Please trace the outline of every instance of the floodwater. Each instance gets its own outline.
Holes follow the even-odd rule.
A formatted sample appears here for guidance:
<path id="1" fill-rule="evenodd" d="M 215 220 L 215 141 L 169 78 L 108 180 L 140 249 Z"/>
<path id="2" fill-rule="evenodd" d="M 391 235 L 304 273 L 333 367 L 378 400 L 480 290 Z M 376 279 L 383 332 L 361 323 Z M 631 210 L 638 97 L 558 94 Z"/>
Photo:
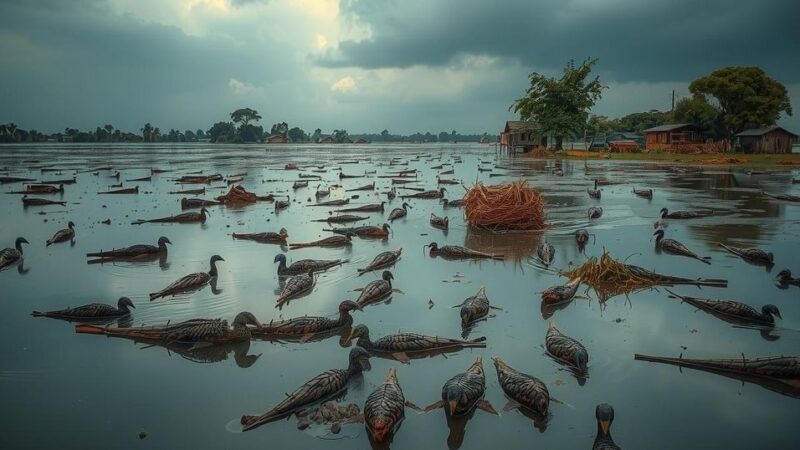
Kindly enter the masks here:
<path id="1" fill-rule="evenodd" d="M 493 305 L 503 308 L 471 332 L 487 338 L 487 348 L 401 363 L 372 357 L 372 369 L 353 382 L 343 401 L 360 405 L 394 366 L 407 399 L 421 406 L 438 401 L 442 384 L 482 355 L 487 376 L 486 397 L 502 415 L 477 411 L 466 426 L 461 443 L 451 437 L 442 410 L 421 414 L 410 410 L 392 445 L 394 449 L 441 448 L 591 448 L 596 430 L 594 406 L 605 401 L 615 406 L 614 439 L 622 448 L 795 448 L 800 432 L 797 426 L 798 399 L 746 382 L 709 373 L 633 360 L 634 353 L 705 358 L 799 354 L 800 288 L 778 289 L 772 279 L 785 266 L 800 274 L 800 206 L 767 199 L 759 192 L 792 192 L 790 170 L 760 175 L 710 168 L 701 174 L 672 174 L 665 165 L 603 161 L 563 161 L 563 177 L 552 174 L 556 161 L 498 157 L 491 146 L 468 145 L 270 146 L 187 145 L 3 146 L 0 150 L 0 175 L 50 179 L 78 177 L 61 197 L 68 205 L 22 208 L 20 195 L 0 195 L 0 247 L 11 247 L 17 235 L 28 238 L 23 266 L 1 271 L 0 448 L 220 448 L 351 449 L 371 447 L 362 424 L 345 425 L 339 435 L 317 428 L 299 432 L 294 419 L 275 422 L 246 433 L 237 432 L 239 416 L 264 412 L 305 381 L 330 368 L 346 368 L 348 350 L 335 338 L 310 343 L 276 343 L 261 341 L 204 359 L 118 339 L 75 333 L 72 323 L 30 316 L 31 310 L 49 310 L 98 301 L 115 304 L 118 297 L 129 296 L 135 304 L 134 325 L 210 317 L 232 318 L 240 311 L 252 311 L 261 321 L 305 315 L 333 315 L 340 300 L 356 298 L 353 290 L 379 277 L 379 271 L 356 278 L 355 273 L 381 251 L 403 247 L 402 260 L 392 269 L 399 292 L 389 302 L 354 313 L 356 323 L 368 324 L 373 338 L 400 331 L 452 337 L 461 336 L 458 310 L 451 308 L 484 286 Z M 289 262 L 303 258 L 349 258 L 351 262 L 321 275 L 313 292 L 280 310 L 274 308 L 278 280 L 273 259 L 281 247 L 231 239 L 230 233 L 288 230 L 291 243 L 326 237 L 323 224 L 309 221 L 327 216 L 327 209 L 306 207 L 316 185 L 291 193 L 298 172 L 282 170 L 289 163 L 326 165 L 323 184 L 339 183 L 337 167 L 352 175 L 375 170 L 367 179 L 343 179 L 345 189 L 360 186 L 383 174 L 409 168 L 421 171 L 420 187 L 435 189 L 435 164 L 456 171 L 447 178 L 495 183 L 524 178 L 544 193 L 551 227 L 543 234 L 495 235 L 467 230 L 460 209 L 445 209 L 435 200 L 412 200 L 408 217 L 394 222 L 388 241 L 355 239 L 351 250 L 314 248 L 286 251 Z M 529 261 L 540 238 L 555 245 L 557 269 L 585 261 L 572 236 L 582 226 L 595 236 L 585 255 L 600 255 L 605 248 L 618 258 L 669 275 L 728 279 L 728 288 L 676 287 L 677 293 L 738 300 L 758 307 L 773 302 L 784 316 L 770 334 L 731 325 L 668 297 L 663 289 L 642 291 L 600 303 L 593 293 L 551 314 L 561 331 L 580 340 L 589 351 L 589 376 L 583 385 L 543 352 L 547 322 L 540 307 L 540 291 L 568 280 Z M 226 176 L 247 172 L 242 186 L 258 194 L 291 194 L 292 206 L 276 215 L 270 202 L 237 209 L 214 206 L 206 224 L 130 224 L 134 219 L 167 216 L 181 212 L 173 177 L 201 170 Z M 542 379 L 559 403 L 551 403 L 549 421 L 543 432 L 518 411 L 502 411 L 505 400 L 489 357 L 500 356 L 517 369 Z M 712 258 L 712 265 L 681 257 L 655 253 L 650 240 L 660 208 L 716 210 L 714 217 L 668 223 L 667 235 Z M 157 241 L 162 234 L 172 240 L 167 263 L 87 265 L 86 252 Z M 205 270 L 212 254 L 223 256 L 217 288 L 150 302 L 147 295 L 186 274 Z M 432 241 L 507 254 L 506 261 L 462 262 L 428 258 L 421 248 Z M 148 175 L 150 168 L 173 169 L 139 185 L 139 195 L 98 196 L 117 180 L 88 169 L 107 166 L 121 172 L 121 181 Z M 774 253 L 776 265 L 770 272 L 723 251 L 717 241 L 742 247 L 757 246 Z M 76 224 L 76 241 L 45 247 L 45 240 L 71 220 Z M 376 178 L 379 194 L 361 192 L 351 205 L 384 200 L 390 179 Z M 595 177 L 623 183 L 603 186 L 602 200 L 589 199 L 585 191 Z M 430 212 L 451 217 L 447 233 L 428 225 Z M 632 186 L 656 190 L 652 202 L 632 195 Z M 593 204 L 605 208 L 601 219 L 588 222 L 585 211 Z M 379 214 L 368 214 L 373 225 L 385 222 Z M 353 195 L 334 189 L 330 199 Z M 211 189 L 205 199 L 224 193 L 224 189 Z M 450 186 L 451 198 L 461 194 L 460 186 Z M 41 173 L 42 166 L 62 171 Z M 22 185 L 2 185 L 5 192 Z M 393 158 L 409 166 L 388 164 Z"/>

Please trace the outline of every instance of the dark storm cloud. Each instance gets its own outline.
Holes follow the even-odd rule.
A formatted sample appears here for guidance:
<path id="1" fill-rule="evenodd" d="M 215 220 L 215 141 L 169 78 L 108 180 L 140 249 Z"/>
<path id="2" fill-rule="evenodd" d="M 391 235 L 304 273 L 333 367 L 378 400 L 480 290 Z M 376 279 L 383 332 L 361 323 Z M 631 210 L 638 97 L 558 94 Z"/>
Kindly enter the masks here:
<path id="1" fill-rule="evenodd" d="M 800 13 L 800 3 L 796 0 L 677 0 L 665 1 L 619 0 L 615 1 L 513 0 L 495 2 L 480 0 L 446 0 L 435 2 L 424 0 L 345 0 L 342 5 L 343 16 L 371 25 L 372 37 L 366 40 L 341 42 L 338 51 L 319 59 L 318 64 L 329 67 L 402 68 L 418 65 L 445 66 L 461 55 L 467 54 L 514 58 L 524 65 L 539 70 L 558 69 L 570 58 L 581 59 L 591 56 L 600 58 L 600 69 L 618 81 L 664 81 L 687 80 L 724 65 L 760 65 L 774 76 L 788 83 L 800 81 L 800 27 L 796 24 Z"/>

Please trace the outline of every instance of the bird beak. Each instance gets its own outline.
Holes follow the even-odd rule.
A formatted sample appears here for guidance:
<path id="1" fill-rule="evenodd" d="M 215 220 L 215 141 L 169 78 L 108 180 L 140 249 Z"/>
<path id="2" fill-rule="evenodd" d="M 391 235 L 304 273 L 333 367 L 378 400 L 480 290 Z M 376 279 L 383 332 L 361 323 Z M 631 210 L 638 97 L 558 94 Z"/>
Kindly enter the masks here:
<path id="1" fill-rule="evenodd" d="M 457 406 L 457 402 L 454 400 L 448 402 L 448 409 L 449 413 L 451 416 L 455 413 Z"/>
<path id="2" fill-rule="evenodd" d="M 353 333 L 351 332 L 347 338 L 345 342 L 345 345 L 350 345 L 350 344 L 352 341 L 353 337 Z"/>
<path id="3" fill-rule="evenodd" d="M 359 311 L 363 311 L 363 307 L 360 304 L 356 303 L 356 309 Z"/>
<path id="4" fill-rule="evenodd" d="M 610 425 L 609 421 L 605 420 L 601 420 L 600 423 L 601 428 L 604 434 L 604 435 L 608 435 L 609 431 Z"/>

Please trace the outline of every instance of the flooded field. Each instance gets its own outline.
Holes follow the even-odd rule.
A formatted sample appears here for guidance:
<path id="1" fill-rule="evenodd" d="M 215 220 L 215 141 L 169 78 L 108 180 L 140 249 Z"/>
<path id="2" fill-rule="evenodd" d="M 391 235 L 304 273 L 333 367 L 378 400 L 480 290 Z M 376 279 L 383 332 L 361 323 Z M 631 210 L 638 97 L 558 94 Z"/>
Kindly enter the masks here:
<path id="1" fill-rule="evenodd" d="M 352 449 L 372 446 L 362 423 L 343 424 L 338 434 L 317 423 L 301 431 L 294 416 L 241 433 L 240 417 L 267 412 L 303 383 L 328 369 L 348 367 L 347 336 L 297 342 L 260 340 L 210 348 L 173 348 L 75 332 L 75 323 L 31 316 L 32 310 L 47 311 L 96 302 L 116 305 L 118 297 L 129 296 L 136 308 L 118 326 L 158 325 L 196 318 L 224 318 L 230 323 L 239 312 L 249 311 L 262 323 L 306 315 L 336 317 L 339 302 L 358 298 L 357 289 L 381 277 L 381 270 L 357 275 L 380 252 L 402 248 L 402 257 L 392 268 L 394 293 L 389 301 L 352 312 L 354 323 L 367 325 L 372 339 L 403 331 L 459 339 L 463 332 L 457 306 L 483 287 L 495 310 L 470 330 L 468 338 L 486 337 L 486 346 L 404 363 L 373 356 L 370 369 L 353 378 L 340 402 L 360 407 L 394 367 L 406 399 L 422 407 L 440 400 L 442 385 L 482 356 L 486 378 L 486 399 L 500 415 L 478 410 L 466 420 L 449 422 L 441 408 L 424 414 L 406 407 L 406 418 L 390 446 L 396 449 L 460 448 L 464 449 L 591 448 L 597 432 L 595 405 L 606 402 L 615 408 L 612 436 L 621 448 L 794 448 L 800 435 L 796 423 L 800 389 L 633 359 L 635 354 L 695 358 L 749 358 L 800 354 L 800 286 L 776 286 L 775 277 L 784 267 L 800 273 L 800 205 L 768 198 L 760 192 L 800 194 L 790 170 L 758 174 L 708 167 L 701 173 L 673 172 L 669 164 L 562 161 L 498 157 L 491 146 L 468 145 L 269 146 L 184 145 L 4 146 L 0 149 L 0 176 L 49 181 L 76 178 L 61 194 L 29 196 L 64 201 L 65 205 L 22 207 L 22 194 L 0 194 L 0 248 L 13 247 L 16 237 L 25 237 L 24 262 L 2 270 L 0 395 L 3 399 L 0 448 L 219 448 Z M 329 207 L 313 207 L 317 185 L 332 187 L 327 200 L 352 198 L 345 208 L 385 201 L 393 180 L 386 175 L 416 168 L 415 182 L 393 186 L 437 190 L 437 174 L 469 184 L 526 180 L 546 197 L 549 228 L 543 233 L 496 234 L 467 228 L 460 208 L 446 208 L 436 199 L 408 199 L 408 216 L 394 221 L 387 239 L 353 238 L 351 247 L 295 249 L 233 238 L 231 234 L 288 231 L 288 244 L 327 238 Z M 579 297 L 560 308 L 542 308 L 541 291 L 570 281 L 558 273 L 605 251 L 616 258 L 666 275 L 728 279 L 728 288 L 678 286 L 669 289 L 682 295 L 737 300 L 758 309 L 771 302 L 782 314 L 772 329 L 733 325 L 670 297 L 661 287 L 599 301 L 595 292 L 579 287 Z M 239 207 L 209 206 L 206 223 L 131 223 L 137 221 L 181 214 L 181 197 L 213 198 L 228 191 L 225 180 L 202 185 L 175 184 L 175 178 L 198 172 L 242 179 L 241 186 L 258 195 L 290 196 L 290 206 L 276 213 L 272 201 Z M 518 410 L 503 411 L 506 402 L 491 357 L 544 381 L 552 398 L 546 423 L 534 422 Z M 274 259 L 281 253 L 290 264 L 303 258 L 349 260 L 318 275 L 312 292 L 275 308 L 282 286 Z M 545 335 L 550 321 L 588 349 L 588 376 L 580 380 L 544 352 Z M 710 258 L 710 263 L 656 252 L 651 240 L 661 209 L 714 211 L 709 217 L 665 221 L 665 235 Z M 161 235 L 171 240 L 167 258 L 87 265 L 87 253 L 139 244 L 155 245 Z M 189 294 L 150 300 L 148 296 L 188 273 L 208 271 L 211 255 L 221 255 L 216 283 Z M 504 255 L 504 260 L 456 261 L 431 257 L 422 247 L 433 242 Z M 773 268 L 749 264 L 717 244 L 760 248 L 775 255 Z M 384 213 L 355 213 L 368 219 L 344 226 L 380 225 L 413 189 L 398 189 L 398 197 L 388 202 Z M 548 271 L 533 261 L 540 240 L 553 244 L 556 258 Z M 46 246 L 47 240 L 74 221 L 75 240 Z M 123 188 L 139 186 L 136 195 L 97 195 L 121 183 Z M 584 253 L 579 252 L 574 235 L 582 227 L 592 235 Z M 434 228 L 428 223 L 431 213 L 449 218 L 449 231 Z M 594 179 L 601 179 L 601 200 L 586 195 Z M 321 177 L 298 189 L 292 189 L 301 174 Z M 447 184 L 447 199 L 462 197 L 463 187 Z M 204 195 L 176 195 L 168 192 L 205 187 Z M 632 188 L 654 190 L 652 201 L 633 195 Z M 604 208 L 601 218 L 589 220 L 586 211 L 593 206 Z M 344 192 L 375 181 L 375 191 Z M 2 191 L 21 191 L 22 183 L 2 184 Z M 297 164 L 301 170 L 284 170 L 285 164 Z M 340 173 L 364 177 L 340 179 Z"/>

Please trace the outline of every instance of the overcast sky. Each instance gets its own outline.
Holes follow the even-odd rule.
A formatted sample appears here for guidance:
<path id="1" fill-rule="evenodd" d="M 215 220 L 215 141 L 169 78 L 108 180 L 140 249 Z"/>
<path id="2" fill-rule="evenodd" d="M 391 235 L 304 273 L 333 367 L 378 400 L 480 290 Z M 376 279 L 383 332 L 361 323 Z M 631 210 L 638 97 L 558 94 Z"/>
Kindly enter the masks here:
<path id="1" fill-rule="evenodd" d="M 389 131 L 397 133 L 420 131 L 498 132 L 504 121 L 513 117 L 507 106 L 524 92 L 530 71 L 557 73 L 570 58 L 599 57 L 597 72 L 608 88 L 594 112 L 614 117 L 648 109 L 669 109 L 672 90 L 685 97 L 689 81 L 724 65 L 758 65 L 788 87 L 796 114 L 781 123 L 800 133 L 800 2 L 796 0 L 145 0 L 0 0 L 0 123 L 14 121 L 20 128 L 52 132 L 69 127 L 85 129 L 109 123 L 124 130 L 136 131 L 147 121 L 163 129 L 206 129 L 238 107 L 252 107 L 262 114 L 265 127 L 282 120 L 307 130 L 345 128 L 352 132 Z"/>

